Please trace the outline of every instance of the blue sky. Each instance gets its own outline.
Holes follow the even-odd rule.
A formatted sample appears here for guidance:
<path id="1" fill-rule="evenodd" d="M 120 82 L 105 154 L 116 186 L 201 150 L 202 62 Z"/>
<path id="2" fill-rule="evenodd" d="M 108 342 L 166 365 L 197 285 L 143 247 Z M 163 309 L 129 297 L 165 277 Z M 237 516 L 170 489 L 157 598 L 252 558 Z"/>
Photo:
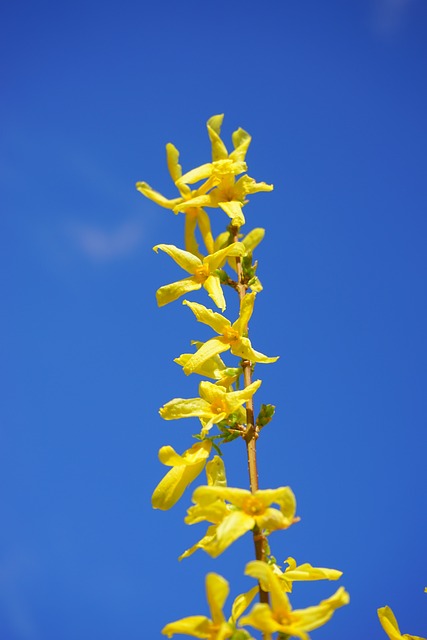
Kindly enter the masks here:
<path id="1" fill-rule="evenodd" d="M 156 638 L 166 621 L 205 612 L 204 574 L 214 569 L 230 580 L 234 596 L 252 583 L 241 576 L 246 561 L 252 558 L 251 541 L 245 538 L 215 562 L 201 552 L 179 564 L 175 558 L 202 535 L 203 528 L 184 526 L 183 519 L 192 491 L 169 513 L 153 512 L 150 494 L 163 473 L 156 451 L 166 443 L 184 451 L 197 427 L 192 423 L 165 423 L 157 409 L 174 396 L 195 396 L 197 379 L 184 377 L 172 359 L 206 335 L 180 303 L 158 310 L 154 295 L 157 287 L 180 277 L 179 269 L 165 255 L 155 255 L 150 248 L 160 242 L 182 245 L 182 219 L 144 199 L 133 186 L 143 179 L 171 198 L 175 193 L 166 170 L 164 144 L 172 140 L 180 150 L 184 171 L 210 159 L 205 122 L 214 113 L 225 113 L 224 140 L 240 125 L 254 136 L 248 158 L 250 176 L 275 184 L 274 193 L 254 195 L 245 210 L 248 228 L 264 225 L 267 237 L 259 250 L 259 273 L 264 285 L 250 329 L 256 349 L 281 356 L 277 365 L 258 367 L 263 383 L 258 400 L 277 404 L 277 416 L 259 443 L 260 481 L 262 487 L 290 485 L 297 495 L 300 524 L 271 538 L 274 555 L 341 569 L 352 602 L 312 636 L 318 640 L 384 639 L 375 611 L 386 603 L 394 609 L 403 633 L 427 636 L 426 487 L 426 279 L 427 5 L 421 0 L 315 0 L 217 3 L 123 2 L 16 2 L 3 6 L 0 30 L 2 97 L 0 108 L 1 351 L 3 401 L 0 408 L 0 636 L 6 640 Z M 334 582 L 295 586 L 294 606 L 309 606 L 334 592 Z M 247 483 L 243 444 L 235 442 L 227 448 L 229 484 Z M 214 228 L 220 232 L 225 221 L 215 210 Z"/>

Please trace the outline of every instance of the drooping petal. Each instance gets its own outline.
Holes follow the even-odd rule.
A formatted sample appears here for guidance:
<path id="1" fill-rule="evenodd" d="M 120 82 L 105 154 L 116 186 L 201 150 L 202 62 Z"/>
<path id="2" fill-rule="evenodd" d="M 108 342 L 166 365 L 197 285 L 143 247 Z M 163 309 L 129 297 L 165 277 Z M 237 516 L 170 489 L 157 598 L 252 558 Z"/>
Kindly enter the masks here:
<path id="1" fill-rule="evenodd" d="M 206 460 L 204 459 L 199 462 L 190 466 L 183 465 L 174 467 L 168 472 L 157 486 L 152 495 L 152 505 L 154 509 L 166 510 L 170 509 L 181 497 L 186 489 L 203 470 Z"/>
<path id="2" fill-rule="evenodd" d="M 256 523 L 260 529 L 266 529 L 271 532 L 288 528 L 292 524 L 292 520 L 290 520 L 283 515 L 278 509 L 272 508 L 267 508 L 263 514 L 255 517 Z"/>
<path id="3" fill-rule="evenodd" d="M 212 625 L 210 620 L 204 616 L 190 616 L 168 624 L 160 632 L 170 638 L 175 634 L 189 635 L 197 638 L 206 639 L 210 638 L 210 633 Z"/>
<path id="4" fill-rule="evenodd" d="M 195 234 L 195 232 L 197 221 L 197 216 L 192 211 L 188 211 L 185 215 L 184 237 L 185 249 L 189 252 L 200 258 L 201 256 Z"/>
<path id="5" fill-rule="evenodd" d="M 222 379 L 225 375 L 226 366 L 218 354 L 208 359 L 193 372 L 205 377 L 217 380 Z M 183 354 L 173 361 L 183 367 L 187 364 L 194 354 L 189 352 L 188 354 Z M 202 346 L 204 342 L 199 345 Z"/>
<path id="6" fill-rule="evenodd" d="M 197 223 L 207 251 L 210 254 L 214 252 L 214 243 L 211 228 L 210 220 L 208 215 L 202 208 L 198 208 L 197 219 Z"/>
<path id="7" fill-rule="evenodd" d="M 245 224 L 245 218 L 243 214 L 241 202 L 234 201 L 228 201 L 218 202 L 218 206 L 231 218 L 233 226 L 240 227 Z"/>
<path id="8" fill-rule="evenodd" d="M 153 250 L 157 253 L 159 249 L 164 252 L 168 255 L 182 268 L 190 274 L 194 274 L 198 267 L 202 266 L 202 261 L 196 256 L 192 253 L 181 249 L 173 245 L 165 244 L 160 244 L 153 247 Z"/>
<path id="9" fill-rule="evenodd" d="M 224 342 L 223 338 L 212 338 L 202 345 L 195 354 L 192 355 L 183 368 L 184 373 L 188 375 L 199 370 L 207 360 L 229 349 L 230 345 Z"/>
<path id="10" fill-rule="evenodd" d="M 230 349 L 233 354 L 246 360 L 257 363 L 273 363 L 277 361 L 279 357 L 269 357 L 253 349 L 251 343 L 249 339 L 244 337 L 237 342 L 231 345 Z"/>
<path id="11" fill-rule="evenodd" d="M 225 621 L 225 620 L 222 610 L 229 593 L 229 586 L 227 581 L 221 576 L 215 573 L 209 573 L 206 577 L 206 596 L 210 608 L 212 621 L 216 625 L 218 625 Z"/>
<path id="12" fill-rule="evenodd" d="M 251 231 L 242 239 L 242 243 L 243 243 L 248 253 L 252 253 L 254 249 L 258 246 L 263 239 L 265 234 L 265 229 L 261 228 L 256 228 Z"/>
<path id="13" fill-rule="evenodd" d="M 274 503 L 278 504 L 283 515 L 290 521 L 294 519 L 296 510 L 296 499 L 294 494 L 290 487 L 278 487 L 280 488 L 272 489 L 258 490 L 256 494 L 264 503 L 266 506 Z"/>
<path id="14" fill-rule="evenodd" d="M 217 557 L 236 540 L 254 527 L 255 523 L 254 518 L 250 516 L 242 511 L 235 511 L 229 513 L 219 524 L 217 528 L 215 542 L 212 548 L 206 549 L 211 557 Z"/>
<path id="15" fill-rule="evenodd" d="M 199 549 L 206 550 L 212 543 L 215 538 L 216 533 L 217 525 L 211 525 L 207 530 L 206 535 L 199 541 L 194 545 L 188 549 L 182 554 L 178 558 L 180 561 L 185 558 L 188 557 L 194 553 Z"/>
<path id="16" fill-rule="evenodd" d="M 156 292 L 156 298 L 158 306 L 161 307 L 176 300 L 180 297 L 192 291 L 200 289 L 203 286 L 196 280 L 194 276 L 183 279 L 173 283 L 160 287 Z"/>
<path id="17" fill-rule="evenodd" d="M 208 486 L 227 486 L 225 467 L 223 460 L 220 456 L 216 455 L 213 459 L 208 462 L 206 466 L 206 473 Z"/>
<path id="18" fill-rule="evenodd" d="M 226 308 L 226 303 L 224 295 L 220 281 L 218 276 L 214 275 L 210 275 L 205 281 L 203 285 L 210 297 L 219 309 L 220 308 L 223 312 Z"/>
<path id="19" fill-rule="evenodd" d="M 137 182 L 136 185 L 137 190 L 141 192 L 145 196 L 159 205 L 168 209 L 174 209 L 174 207 L 178 206 L 182 199 L 183 198 L 168 199 L 158 192 L 153 189 L 145 182 Z"/>
<path id="20" fill-rule="evenodd" d="M 177 398 L 168 402 L 161 408 L 159 412 L 162 418 L 166 420 L 171 420 L 192 417 L 205 417 L 209 419 L 211 415 L 210 406 L 201 398 L 197 398 L 187 399 Z"/>
<path id="21" fill-rule="evenodd" d="M 230 321 L 223 316 L 213 311 L 198 303 L 195 303 L 184 300 L 183 304 L 189 307 L 195 315 L 197 320 L 209 326 L 220 335 L 227 329 L 231 327 Z"/>

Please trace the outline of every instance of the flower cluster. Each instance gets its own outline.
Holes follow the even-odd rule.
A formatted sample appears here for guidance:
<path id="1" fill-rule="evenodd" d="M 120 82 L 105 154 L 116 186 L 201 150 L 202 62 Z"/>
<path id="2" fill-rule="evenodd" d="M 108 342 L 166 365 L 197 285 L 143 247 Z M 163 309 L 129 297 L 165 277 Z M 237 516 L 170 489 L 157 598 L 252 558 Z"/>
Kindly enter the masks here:
<path id="1" fill-rule="evenodd" d="M 198 320 L 214 333 L 204 342 L 193 340 L 194 350 L 174 358 L 185 374 L 202 376 L 196 397 L 170 399 L 159 409 L 160 416 L 166 420 L 196 419 L 198 426 L 195 443 L 180 455 L 169 444 L 159 450 L 159 461 L 170 468 L 155 489 L 152 498 L 152 507 L 162 510 L 171 509 L 184 494 L 187 488 L 205 469 L 207 482 L 195 488 L 185 519 L 185 524 L 207 523 L 206 532 L 199 541 L 181 554 L 180 559 L 186 558 L 200 549 L 214 559 L 225 552 L 244 535 L 252 533 L 256 558 L 247 564 L 245 574 L 258 582 L 249 591 L 235 598 L 228 619 L 222 611 L 230 590 L 227 580 L 214 572 L 206 575 L 206 593 L 211 617 L 200 615 L 186 617 L 166 625 L 161 632 L 168 637 L 179 634 L 212 640 L 251 640 L 253 633 L 259 631 L 266 640 L 277 634 L 279 639 L 293 637 L 308 640 L 310 632 L 328 622 L 336 610 L 349 602 L 348 594 L 342 586 L 330 597 L 317 604 L 301 609 L 293 609 L 289 599 L 294 581 L 339 580 L 341 572 L 304 563 L 299 565 L 290 556 L 284 563 L 288 566 L 282 569 L 271 554 L 269 543 L 271 533 L 285 530 L 299 521 L 294 493 L 289 486 L 267 489 L 259 489 L 256 456 L 256 443 L 261 431 L 274 417 L 274 405 L 262 404 L 257 418 L 254 409 L 254 397 L 262 382 L 254 378 L 254 370 L 258 364 L 273 364 L 278 358 L 255 350 L 249 337 L 249 326 L 257 296 L 263 290 L 252 255 L 264 237 L 264 230 L 256 227 L 244 235 L 241 230 L 246 221 L 243 210 L 251 194 L 272 191 L 273 186 L 256 180 L 247 174 L 246 155 L 252 138 L 240 127 L 232 135 L 233 150 L 229 152 L 221 137 L 222 115 L 214 115 L 207 124 L 212 160 L 183 173 L 176 147 L 169 143 L 166 148 L 168 170 L 178 193 L 177 197 L 167 198 L 143 181 L 136 184 L 142 194 L 162 207 L 185 216 L 184 248 L 170 244 L 158 244 L 153 248 L 168 255 L 188 275 L 158 289 L 156 297 L 160 307 L 193 293 L 207 295 L 216 307 L 215 311 L 199 302 L 182 300 Z M 228 487 L 222 448 L 237 437 L 245 441 L 249 474 L 249 488 Z M 391 610 L 387 608 L 379 610 L 381 623 L 391 639 L 417 637 L 401 636 Z M 232 320 L 226 318 L 226 289 L 238 295 L 239 305 L 238 317 Z M 213 230 L 220 219 L 226 220 L 226 227 L 215 237 Z M 260 600 L 247 612 L 257 593 Z M 229 366 L 222 357 L 236 358 Z M 212 221 L 206 210 L 215 211 Z M 204 246 L 203 254 L 199 249 L 200 238 Z"/>

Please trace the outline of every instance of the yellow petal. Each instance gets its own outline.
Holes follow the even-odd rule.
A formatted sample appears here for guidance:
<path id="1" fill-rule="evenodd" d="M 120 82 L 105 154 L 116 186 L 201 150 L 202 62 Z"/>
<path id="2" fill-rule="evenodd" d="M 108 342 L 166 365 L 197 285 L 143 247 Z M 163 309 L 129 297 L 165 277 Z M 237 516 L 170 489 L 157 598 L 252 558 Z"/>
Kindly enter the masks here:
<path id="1" fill-rule="evenodd" d="M 214 245 L 209 216 L 202 208 L 198 208 L 197 221 L 198 226 L 204 243 L 207 251 L 210 254 L 214 252 Z"/>
<path id="2" fill-rule="evenodd" d="M 217 380 L 224 378 L 226 367 L 219 355 L 215 355 L 203 362 L 194 372 L 205 377 L 211 378 Z M 194 354 L 190 353 L 188 354 L 183 354 L 178 358 L 173 360 L 182 367 L 185 367 Z M 202 346 L 203 342 L 199 345 Z"/>
<path id="3" fill-rule="evenodd" d="M 204 616 L 189 616 L 191 617 L 184 618 L 168 624 L 160 632 L 170 638 L 175 634 L 189 635 L 198 638 L 206 639 L 210 637 L 210 635 L 212 624 L 208 618 Z"/>
<path id="4" fill-rule="evenodd" d="M 271 532 L 288 528 L 294 522 L 284 516 L 278 509 L 272 508 L 267 508 L 263 514 L 255 517 L 257 525 L 261 529 L 266 529 Z"/>
<path id="5" fill-rule="evenodd" d="M 191 448 L 187 450 L 181 455 L 177 454 L 173 447 L 169 446 L 163 446 L 159 451 L 158 457 L 161 463 L 167 466 L 191 465 L 200 463 L 199 462 L 208 458 L 212 447 L 211 441 L 206 440 L 204 441 L 195 443 Z"/>
<path id="6" fill-rule="evenodd" d="M 257 490 L 256 494 L 263 502 L 266 506 L 275 503 L 279 505 L 281 511 L 287 519 L 291 520 L 295 517 L 296 505 L 296 498 L 290 487 L 280 487 L 276 489 Z"/>
<path id="7" fill-rule="evenodd" d="M 170 509 L 181 497 L 185 490 L 202 471 L 205 465 L 205 458 L 198 463 L 189 466 L 183 465 L 173 467 L 164 477 L 157 486 L 152 495 L 152 505 L 154 509 L 166 510 Z"/>
<path id="8" fill-rule="evenodd" d="M 218 206 L 231 218 L 233 226 L 240 227 L 245 224 L 245 219 L 243 214 L 242 207 L 241 203 L 237 201 L 231 201 L 227 202 L 218 202 Z"/>
<path id="9" fill-rule="evenodd" d="M 197 221 L 197 217 L 188 213 L 185 217 L 185 226 L 184 233 L 185 249 L 189 252 L 200 258 L 201 256 L 199 250 L 198 245 L 195 234 L 196 225 Z"/>
<path id="10" fill-rule="evenodd" d="M 158 192 L 153 189 L 145 182 L 137 182 L 136 185 L 137 190 L 141 192 L 145 196 L 159 205 L 166 208 L 170 209 L 174 209 L 174 207 L 178 206 L 182 199 L 183 198 L 168 199 Z"/>
<path id="11" fill-rule="evenodd" d="M 153 251 L 158 252 L 159 249 L 164 252 L 172 258 L 176 263 L 190 274 L 194 274 L 198 267 L 202 266 L 202 261 L 192 253 L 181 249 L 173 245 L 165 244 L 160 244 L 153 247 Z"/>
<path id="12" fill-rule="evenodd" d="M 254 307 L 256 293 L 251 293 L 245 295 L 242 299 L 240 303 L 240 309 L 239 316 L 238 320 L 233 323 L 233 328 L 238 332 L 240 336 L 245 336 L 248 331 L 248 324 L 252 316 Z"/>
<path id="13" fill-rule="evenodd" d="M 226 303 L 221 284 L 218 276 L 214 275 L 210 275 L 205 281 L 203 285 L 210 297 L 216 305 L 223 312 L 226 308 Z"/>
<path id="14" fill-rule="evenodd" d="M 211 544 L 215 537 L 217 525 L 211 525 L 208 529 L 206 535 L 198 542 L 179 556 L 178 560 L 182 560 L 184 558 L 188 557 L 192 554 L 199 549 L 205 550 Z"/>
<path id="15" fill-rule="evenodd" d="M 273 572 L 270 566 L 263 562 L 257 560 L 247 563 L 245 570 L 245 575 L 249 575 L 259 580 L 262 585 L 263 589 L 268 590 L 271 596 L 271 606 L 274 613 L 280 617 L 285 618 L 291 609 L 288 597 L 282 590 L 280 583 L 277 577 Z"/>
<path id="16" fill-rule="evenodd" d="M 236 623 L 238 619 L 244 612 L 251 603 L 258 593 L 259 589 L 257 585 L 250 590 L 236 597 L 233 603 L 232 608 L 232 612 L 231 617 L 234 623 Z"/>
<path id="17" fill-rule="evenodd" d="M 224 463 L 220 456 L 216 455 L 213 459 L 208 462 L 206 466 L 206 471 L 207 481 L 209 486 L 227 486 L 226 475 Z"/>
<path id="18" fill-rule="evenodd" d="M 244 161 L 246 156 L 247 151 L 251 141 L 251 136 L 244 130 L 240 128 L 232 133 L 232 140 L 234 148 L 234 151 L 230 153 L 229 157 L 236 161 Z"/>
<path id="19" fill-rule="evenodd" d="M 212 173 L 213 167 L 211 163 L 207 163 L 196 168 L 191 170 L 182 176 L 177 183 L 177 187 L 180 183 L 189 184 L 193 184 L 199 181 L 210 177 Z"/>
<path id="20" fill-rule="evenodd" d="M 318 628 L 326 623 L 332 616 L 335 610 L 349 603 L 350 599 L 348 594 L 342 586 L 329 598 L 322 601 L 317 605 L 304 609 L 294 610 L 293 613 L 297 621 L 295 626 L 306 631 L 311 631 Z"/>
<path id="21" fill-rule="evenodd" d="M 273 363 L 277 361 L 279 357 L 269 357 L 253 349 L 250 340 L 244 337 L 236 343 L 230 347 L 232 353 L 237 356 L 249 361 L 257 363 Z"/>
<path id="22" fill-rule="evenodd" d="M 250 516 L 242 511 L 235 511 L 230 513 L 221 521 L 217 528 L 216 535 L 215 546 L 208 552 L 213 558 L 217 557 L 236 540 L 254 527 L 255 523 L 254 518 Z"/>
<path id="23" fill-rule="evenodd" d="M 220 137 L 220 131 L 224 115 L 220 114 L 212 117 L 208 120 L 207 125 L 208 132 L 212 147 L 212 160 L 215 161 L 228 158 L 228 151 Z"/>
<path id="24" fill-rule="evenodd" d="M 265 229 L 261 228 L 256 228 L 251 231 L 244 237 L 242 241 L 248 253 L 252 253 L 254 249 L 258 246 L 263 239 L 265 234 Z"/>
<path id="25" fill-rule="evenodd" d="M 171 284 L 160 287 L 156 292 L 156 298 L 158 306 L 161 307 L 176 300 L 180 297 L 192 291 L 200 289 L 203 286 L 193 277 L 186 278 Z"/>
<path id="26" fill-rule="evenodd" d="M 223 316 L 211 310 L 200 304 L 191 302 L 184 300 L 182 303 L 190 308 L 198 321 L 208 325 L 219 334 L 223 334 L 225 330 L 231 327 L 230 321 Z"/>
<path id="27" fill-rule="evenodd" d="M 185 399 L 177 398 L 168 402 L 161 408 L 159 412 L 162 418 L 166 420 L 170 420 L 191 417 L 204 417 L 209 418 L 211 414 L 209 406 L 203 399 L 199 398 Z"/>
<path id="28" fill-rule="evenodd" d="M 401 635 L 397 621 L 390 607 L 386 606 L 378 609 L 377 611 L 380 623 L 384 630 L 391 640 L 402 640 L 402 635 Z"/>
<path id="29" fill-rule="evenodd" d="M 244 255 L 245 251 L 245 247 L 242 243 L 238 242 L 234 242 L 226 247 L 217 251 L 211 255 L 204 258 L 203 262 L 208 264 L 211 272 L 221 267 L 225 263 L 227 256 L 240 256 Z"/>
<path id="30" fill-rule="evenodd" d="M 177 182 L 182 175 L 182 169 L 179 163 L 179 153 L 175 146 L 171 142 L 166 145 L 167 160 L 167 164 L 171 177 L 174 182 Z"/>
<path id="31" fill-rule="evenodd" d="M 213 623 L 218 625 L 225 621 L 225 620 L 222 610 L 229 593 L 229 586 L 227 581 L 221 576 L 215 573 L 209 573 L 206 577 L 206 594 L 211 613 Z"/>
<path id="32" fill-rule="evenodd" d="M 325 579 L 330 580 L 337 580 L 342 576 L 342 572 L 337 570 L 325 568 L 315 567 L 308 563 L 297 566 L 295 560 L 292 558 L 288 558 L 285 562 L 289 564 L 289 566 L 284 573 L 284 578 L 291 581 L 306 581 L 321 580 Z"/>
<path id="33" fill-rule="evenodd" d="M 265 633 L 269 633 L 270 634 L 280 630 L 281 626 L 274 618 L 270 607 L 266 604 L 256 603 L 249 614 L 240 619 L 240 626 L 250 626 Z M 308 640 L 308 636 L 304 637 Z"/>
<path id="34" fill-rule="evenodd" d="M 202 345 L 198 350 L 186 363 L 183 368 L 184 373 L 188 375 L 199 370 L 207 360 L 229 349 L 230 348 L 229 344 L 226 344 L 222 338 L 212 338 Z"/>

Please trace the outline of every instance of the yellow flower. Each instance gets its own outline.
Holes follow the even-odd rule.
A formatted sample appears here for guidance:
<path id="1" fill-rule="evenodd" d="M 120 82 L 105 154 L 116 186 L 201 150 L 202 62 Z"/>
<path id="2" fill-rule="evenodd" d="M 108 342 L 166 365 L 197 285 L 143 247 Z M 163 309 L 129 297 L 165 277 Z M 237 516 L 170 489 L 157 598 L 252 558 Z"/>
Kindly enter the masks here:
<path id="1" fill-rule="evenodd" d="M 255 363 L 271 363 L 276 361 L 279 357 L 268 357 L 252 348 L 250 340 L 246 337 L 248 324 L 253 312 L 255 293 L 246 294 L 240 304 L 240 314 L 238 320 L 232 324 L 229 320 L 198 303 L 192 303 L 184 300 L 183 304 L 188 305 L 195 315 L 197 320 L 211 327 L 219 336 L 206 341 L 186 364 L 183 368 L 184 372 L 188 375 L 196 370 L 208 359 L 217 354 L 230 350 L 232 354 Z"/>
<path id="2" fill-rule="evenodd" d="M 189 484 L 202 472 L 210 453 L 212 446 L 211 441 L 203 441 L 195 444 L 181 455 L 177 454 L 171 446 L 164 446 L 159 451 L 159 459 L 163 464 L 172 468 L 159 483 L 154 491 L 152 498 L 152 504 L 153 508 L 164 510 L 170 509 L 180 498 Z"/>
<path id="3" fill-rule="evenodd" d="M 217 525 L 215 529 L 210 530 L 211 539 L 204 541 L 202 548 L 213 557 L 217 557 L 237 539 L 256 526 L 261 530 L 273 531 L 287 528 L 298 520 L 295 516 L 296 504 L 295 497 L 290 487 L 281 487 L 277 489 L 258 490 L 252 493 L 248 490 L 221 486 L 201 486 L 194 491 L 192 499 L 195 505 L 189 508 L 185 522 L 191 524 L 207 521 Z M 279 509 L 270 507 L 274 503 L 279 505 Z"/>
<path id="4" fill-rule="evenodd" d="M 342 576 L 342 572 L 337 570 L 324 568 L 314 567 L 308 563 L 297 566 L 295 559 L 289 556 L 285 562 L 289 565 L 283 573 L 277 565 L 272 566 L 273 571 L 278 578 L 284 591 L 288 592 L 292 592 L 292 585 L 294 581 L 310 581 L 327 579 L 328 580 L 337 580 Z"/>
<path id="5" fill-rule="evenodd" d="M 287 596 L 283 591 L 279 580 L 269 565 L 260 561 L 253 561 L 247 564 L 245 573 L 259 580 L 263 588 L 270 591 L 271 605 L 260 603 L 255 604 L 249 614 L 240 620 L 241 624 L 251 626 L 265 633 L 273 633 L 278 632 L 305 640 L 309 640 L 308 632 L 325 624 L 332 616 L 335 610 L 349 602 L 349 596 L 343 587 L 339 588 L 334 595 L 315 606 L 297 610 L 292 610 Z"/>
<path id="6" fill-rule="evenodd" d="M 377 609 L 379 620 L 385 632 L 391 640 L 426 640 L 418 636 L 406 634 L 401 635 L 397 621 L 390 607 L 387 606 Z"/>
<path id="7" fill-rule="evenodd" d="M 173 245 L 163 244 L 156 245 L 153 249 L 157 252 L 159 249 L 165 252 L 180 266 L 186 271 L 192 275 L 190 277 L 168 285 L 162 286 L 156 293 L 157 302 L 160 307 L 173 301 L 192 290 L 198 290 L 203 286 L 217 306 L 224 312 L 226 304 L 219 277 L 216 270 L 222 266 L 228 257 L 233 256 L 242 256 L 246 249 L 242 243 L 233 243 L 227 247 L 216 252 L 202 259 L 187 251 L 182 250 Z"/>
<path id="8" fill-rule="evenodd" d="M 203 425 L 202 436 L 215 424 L 217 424 L 240 409 L 254 394 L 261 384 L 260 379 L 249 385 L 244 390 L 228 392 L 222 387 L 206 381 L 201 382 L 199 386 L 199 391 L 200 397 L 188 399 L 177 398 L 170 401 L 161 408 L 159 414 L 166 420 L 171 420 L 192 417 L 199 417 Z"/>
<path id="9" fill-rule="evenodd" d="M 175 634 L 182 634 L 192 636 L 198 638 L 212 640 L 224 640 L 231 637 L 234 631 L 234 625 L 226 621 L 225 617 L 222 610 L 229 593 L 229 589 L 228 582 L 221 576 L 215 573 L 209 573 L 206 577 L 206 594 L 211 616 L 211 618 L 204 616 L 192 616 L 184 618 L 168 624 L 162 629 L 162 633 L 170 638 Z"/>
<path id="10" fill-rule="evenodd" d="M 209 184 L 203 185 L 196 190 L 192 190 L 184 183 L 180 180 L 182 176 L 182 169 L 179 163 L 179 152 L 173 144 L 169 143 L 166 145 L 167 161 L 169 172 L 181 196 L 173 199 L 168 199 L 158 192 L 145 182 L 138 182 L 135 187 L 146 197 L 153 201 L 160 206 L 172 210 L 176 213 L 183 211 L 182 204 L 197 197 L 206 193 L 206 189 L 211 188 Z M 185 249 L 195 255 L 199 255 L 198 246 L 195 237 L 196 224 L 198 226 L 208 253 L 213 253 L 214 250 L 210 222 L 208 215 L 201 207 L 196 206 L 185 207 Z"/>
<path id="11" fill-rule="evenodd" d="M 215 355 L 202 363 L 199 367 L 194 370 L 195 373 L 208 378 L 216 380 L 218 384 L 228 389 L 242 373 L 242 368 L 228 368 L 219 355 Z M 192 353 L 186 353 L 173 360 L 183 368 L 194 354 Z M 204 344 L 193 340 L 192 344 L 196 345 L 198 350 Z"/>
<path id="12" fill-rule="evenodd" d="M 220 131 L 224 115 L 220 114 L 209 119 L 207 124 L 208 132 L 212 146 L 212 163 L 208 163 L 196 168 L 180 177 L 179 184 L 193 184 L 201 180 L 207 179 L 204 188 L 205 192 L 189 199 L 181 205 L 181 210 L 185 210 L 189 207 L 220 207 L 231 219 L 234 226 L 242 226 L 245 221 L 242 210 L 242 206 L 247 203 L 246 196 L 261 191 L 271 191 L 274 187 L 265 183 L 256 183 L 254 179 L 244 174 L 236 183 L 235 176 L 246 171 L 247 167 L 244 161 L 251 139 L 250 135 L 242 129 L 235 131 L 232 136 L 234 149 L 230 154 L 220 137 Z"/>

